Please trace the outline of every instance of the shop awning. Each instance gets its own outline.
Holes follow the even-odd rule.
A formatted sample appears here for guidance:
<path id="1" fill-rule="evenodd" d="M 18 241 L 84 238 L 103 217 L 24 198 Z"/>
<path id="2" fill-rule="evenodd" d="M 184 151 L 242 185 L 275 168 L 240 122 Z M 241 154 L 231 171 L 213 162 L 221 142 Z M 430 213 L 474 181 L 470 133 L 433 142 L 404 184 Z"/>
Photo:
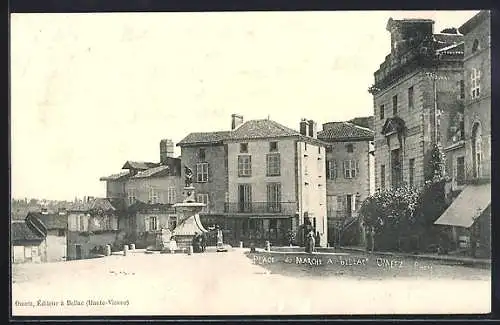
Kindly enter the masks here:
<path id="1" fill-rule="evenodd" d="M 483 212 L 491 203 L 491 183 L 475 185 L 467 185 L 458 196 L 451 204 L 445 212 L 436 220 L 434 224 L 439 225 L 443 225 L 456 226 L 468 228 L 474 223 L 475 219 L 480 216 Z"/>

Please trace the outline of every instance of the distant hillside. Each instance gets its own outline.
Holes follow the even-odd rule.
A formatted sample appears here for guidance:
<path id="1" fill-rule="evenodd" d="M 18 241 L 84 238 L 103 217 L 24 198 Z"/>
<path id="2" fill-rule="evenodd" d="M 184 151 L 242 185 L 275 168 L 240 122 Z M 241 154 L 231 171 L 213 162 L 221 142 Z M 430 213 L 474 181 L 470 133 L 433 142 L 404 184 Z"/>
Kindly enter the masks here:
<path id="1" fill-rule="evenodd" d="M 374 130 L 374 118 L 373 116 L 370 116 L 366 117 L 357 117 L 348 121 L 349 122 L 369 129 Z"/>

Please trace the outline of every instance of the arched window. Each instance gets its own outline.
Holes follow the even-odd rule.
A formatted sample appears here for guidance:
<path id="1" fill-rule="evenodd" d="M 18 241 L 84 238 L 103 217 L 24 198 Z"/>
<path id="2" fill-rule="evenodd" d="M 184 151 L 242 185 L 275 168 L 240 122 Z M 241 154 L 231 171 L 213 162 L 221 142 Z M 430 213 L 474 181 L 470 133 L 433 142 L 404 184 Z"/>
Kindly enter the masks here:
<path id="1" fill-rule="evenodd" d="M 476 38 L 473 43 L 472 50 L 473 53 L 477 51 L 479 48 L 479 42 Z"/>
<path id="2" fill-rule="evenodd" d="M 482 156 L 481 143 L 481 130 L 480 123 L 476 122 L 473 127 L 472 132 L 472 139 L 473 169 L 473 178 L 477 178 L 481 177 L 481 160 Z"/>

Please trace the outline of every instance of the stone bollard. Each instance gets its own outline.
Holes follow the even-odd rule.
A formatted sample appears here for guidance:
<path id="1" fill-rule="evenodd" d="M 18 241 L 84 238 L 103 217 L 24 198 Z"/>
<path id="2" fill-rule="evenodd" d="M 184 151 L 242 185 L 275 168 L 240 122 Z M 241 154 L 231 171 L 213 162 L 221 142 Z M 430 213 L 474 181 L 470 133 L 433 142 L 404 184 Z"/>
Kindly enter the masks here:
<path id="1" fill-rule="evenodd" d="M 241 248 L 243 248 L 243 243 L 244 242 L 240 241 L 239 246 Z"/>
<path id="2" fill-rule="evenodd" d="M 130 244 L 130 250 L 133 251 L 135 250 L 135 244 Z"/>
<path id="3" fill-rule="evenodd" d="M 191 244 L 188 249 L 188 255 L 192 255 L 193 253 L 193 247 Z"/>
<path id="4" fill-rule="evenodd" d="M 124 256 L 127 256 L 129 246 L 128 248 L 128 245 L 124 245 L 123 248 L 123 252 Z"/>
<path id="5" fill-rule="evenodd" d="M 268 241 L 265 242 L 265 247 L 266 251 L 268 251 L 269 253 L 270 249 L 270 242 Z"/>
<path id="6" fill-rule="evenodd" d="M 111 245 L 107 244 L 106 247 L 105 254 L 106 256 L 110 256 L 111 254 Z"/>

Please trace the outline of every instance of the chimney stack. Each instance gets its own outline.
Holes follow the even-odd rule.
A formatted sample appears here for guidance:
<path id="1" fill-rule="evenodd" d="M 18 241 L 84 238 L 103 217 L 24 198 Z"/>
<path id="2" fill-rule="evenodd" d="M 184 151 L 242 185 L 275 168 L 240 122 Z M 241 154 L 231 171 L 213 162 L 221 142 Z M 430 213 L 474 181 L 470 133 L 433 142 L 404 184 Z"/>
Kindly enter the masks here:
<path id="1" fill-rule="evenodd" d="M 237 128 L 242 124 L 243 124 L 243 116 L 239 114 L 232 114 L 231 117 L 231 130 L 235 130 Z"/>
<path id="2" fill-rule="evenodd" d="M 317 123 L 313 120 L 309 120 L 308 122 L 309 126 L 308 135 L 313 138 L 317 138 Z"/>
<path id="3" fill-rule="evenodd" d="M 170 139 L 164 139 L 160 141 L 160 163 L 162 164 L 166 164 L 169 157 L 170 158 L 174 158 L 174 144 L 172 140 Z"/>
<path id="4" fill-rule="evenodd" d="M 309 134 L 309 130 L 308 132 L 309 127 L 309 123 L 306 118 L 302 118 L 300 122 L 300 134 L 306 136 Z"/>

